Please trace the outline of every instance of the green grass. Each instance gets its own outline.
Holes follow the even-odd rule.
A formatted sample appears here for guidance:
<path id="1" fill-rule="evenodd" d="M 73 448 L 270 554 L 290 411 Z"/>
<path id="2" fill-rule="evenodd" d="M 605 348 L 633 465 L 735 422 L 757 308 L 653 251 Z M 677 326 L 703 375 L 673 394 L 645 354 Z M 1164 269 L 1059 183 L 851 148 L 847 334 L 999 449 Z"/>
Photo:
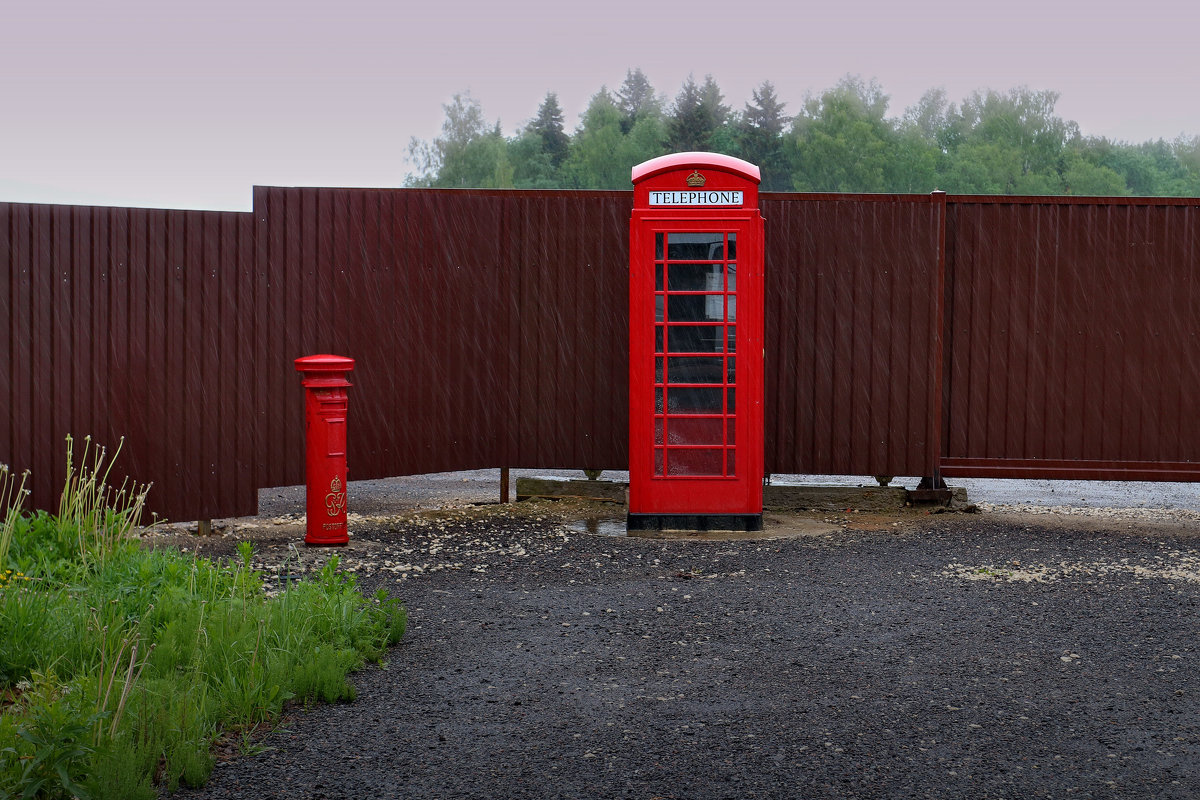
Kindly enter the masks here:
<path id="1" fill-rule="evenodd" d="M 0 787 L 0 798 L 155 798 L 160 785 L 172 791 L 181 783 L 201 785 L 212 771 L 212 743 L 222 735 L 246 733 L 277 719 L 285 703 L 352 700 L 355 692 L 345 676 L 368 661 L 376 661 L 404 634 L 405 609 L 382 591 L 367 599 L 358 590 L 353 576 L 338 572 L 336 557 L 315 577 L 268 598 L 259 574 L 251 569 L 248 543 L 234 562 L 216 563 L 172 550 L 145 550 L 128 536 L 137 526 L 145 490 L 104 490 L 107 473 L 100 458 L 69 474 L 60 513 L 7 514 L 0 535 Z M 6 471 L 0 471 L 0 500 L 19 505 L 21 493 Z"/>

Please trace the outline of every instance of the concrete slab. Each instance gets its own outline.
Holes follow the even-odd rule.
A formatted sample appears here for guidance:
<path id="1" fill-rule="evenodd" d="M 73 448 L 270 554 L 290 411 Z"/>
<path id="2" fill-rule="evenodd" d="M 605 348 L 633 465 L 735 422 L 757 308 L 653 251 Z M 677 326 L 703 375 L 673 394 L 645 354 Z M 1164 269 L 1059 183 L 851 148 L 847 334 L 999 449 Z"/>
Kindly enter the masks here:
<path id="1" fill-rule="evenodd" d="M 764 511 L 830 511 L 834 512 L 855 511 L 886 512 L 903 510 L 911 502 L 908 491 L 901 487 L 772 484 L 764 487 Z M 563 498 L 567 497 L 627 503 L 627 483 L 621 481 L 560 479 L 551 477 L 517 477 L 517 500 L 533 498 Z M 967 504 L 967 494 L 965 488 L 957 487 L 952 489 L 952 504 Z"/>

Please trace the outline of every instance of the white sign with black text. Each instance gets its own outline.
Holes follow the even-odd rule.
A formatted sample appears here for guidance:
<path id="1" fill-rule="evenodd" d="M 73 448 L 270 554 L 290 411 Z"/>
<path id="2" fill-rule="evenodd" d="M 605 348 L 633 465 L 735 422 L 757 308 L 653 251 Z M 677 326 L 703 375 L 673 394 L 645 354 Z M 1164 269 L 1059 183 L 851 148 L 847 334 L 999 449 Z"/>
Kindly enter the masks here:
<path id="1" fill-rule="evenodd" d="M 740 206 L 743 202 L 743 192 L 739 190 L 690 190 L 686 191 L 649 191 L 649 206 Z"/>

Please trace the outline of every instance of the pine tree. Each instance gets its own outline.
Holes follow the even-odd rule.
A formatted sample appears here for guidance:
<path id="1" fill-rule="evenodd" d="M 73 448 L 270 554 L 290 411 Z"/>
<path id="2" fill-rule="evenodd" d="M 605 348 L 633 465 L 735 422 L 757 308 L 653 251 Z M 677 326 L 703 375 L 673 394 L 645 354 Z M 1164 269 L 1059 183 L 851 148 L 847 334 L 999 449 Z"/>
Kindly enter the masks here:
<path id="1" fill-rule="evenodd" d="M 548 92 L 538 111 L 538 115 L 530 125 L 531 130 L 541 138 L 545 152 L 549 154 L 551 162 L 555 167 L 560 166 L 567 156 L 569 143 L 569 138 L 564 129 L 563 114 L 558 102 L 556 93 Z"/>
<path id="2" fill-rule="evenodd" d="M 706 75 L 704 86 L 697 86 L 693 76 L 689 75 L 675 101 L 668 124 L 668 139 L 669 149 L 675 151 L 703 151 L 712 148 L 714 136 L 726 122 L 730 109 L 722 102 L 724 98 L 711 75 Z"/>
<path id="3" fill-rule="evenodd" d="M 743 119 L 747 127 L 759 131 L 776 138 L 782 134 L 789 120 L 783 113 L 786 104 L 778 101 L 772 81 L 766 80 L 757 88 L 752 91 L 752 102 L 746 104 Z"/>
<path id="4" fill-rule="evenodd" d="M 668 122 L 668 146 L 670 150 L 678 152 L 703 150 L 707 145 L 708 136 L 711 131 L 706 124 L 705 117 L 701 104 L 701 94 L 693 76 L 689 75 L 676 98 Z"/>
<path id="5" fill-rule="evenodd" d="M 709 128 L 709 136 L 727 123 L 731 110 L 729 106 L 723 103 L 724 97 L 712 76 L 710 74 L 705 76 L 705 82 L 700 91 L 700 103 L 705 121 Z"/>
<path id="6" fill-rule="evenodd" d="M 784 191 L 791 188 L 791 179 L 783 150 L 782 135 L 789 119 L 783 112 L 786 104 L 779 102 L 772 83 L 768 80 L 752 91 L 752 101 L 747 103 L 738 125 L 738 141 L 742 157 L 759 166 L 762 172 L 762 189 L 766 191 Z"/>
<path id="7" fill-rule="evenodd" d="M 616 104 L 622 115 L 622 131 L 628 133 L 638 120 L 647 115 L 661 115 L 661 104 L 647 78 L 640 68 L 627 71 L 626 78 L 616 96 Z"/>

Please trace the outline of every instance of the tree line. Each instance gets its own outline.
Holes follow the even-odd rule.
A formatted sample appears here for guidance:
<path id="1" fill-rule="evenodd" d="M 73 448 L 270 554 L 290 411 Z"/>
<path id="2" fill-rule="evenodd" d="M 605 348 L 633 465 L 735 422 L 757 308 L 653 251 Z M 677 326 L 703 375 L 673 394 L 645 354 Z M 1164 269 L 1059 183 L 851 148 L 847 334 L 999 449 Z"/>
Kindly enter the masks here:
<path id="1" fill-rule="evenodd" d="M 603 87 L 592 97 L 576 129 L 568 134 L 556 93 L 548 92 L 532 119 L 510 138 L 486 118 L 479 100 L 459 93 L 446 106 L 441 135 L 429 141 L 412 139 L 407 155 L 418 171 L 408 179 L 408 186 L 545 189 L 627 189 L 632 165 L 671 152 L 702 150 L 737 156 L 760 166 L 763 191 L 923 193 L 938 189 L 954 194 L 1200 196 L 1200 135 L 1133 143 L 1082 135 L 1077 124 L 1055 114 L 1058 93 L 1021 87 L 1003 91 L 980 89 L 955 104 L 943 89 L 932 89 L 899 116 L 888 116 L 889 97 L 878 83 L 849 75 L 821 94 L 808 96 L 795 114 L 789 114 L 770 80 L 759 85 L 741 110 L 731 108 L 711 74 L 699 83 L 690 75 L 672 102 L 656 92 L 641 69 L 630 69 L 616 93 Z"/>

